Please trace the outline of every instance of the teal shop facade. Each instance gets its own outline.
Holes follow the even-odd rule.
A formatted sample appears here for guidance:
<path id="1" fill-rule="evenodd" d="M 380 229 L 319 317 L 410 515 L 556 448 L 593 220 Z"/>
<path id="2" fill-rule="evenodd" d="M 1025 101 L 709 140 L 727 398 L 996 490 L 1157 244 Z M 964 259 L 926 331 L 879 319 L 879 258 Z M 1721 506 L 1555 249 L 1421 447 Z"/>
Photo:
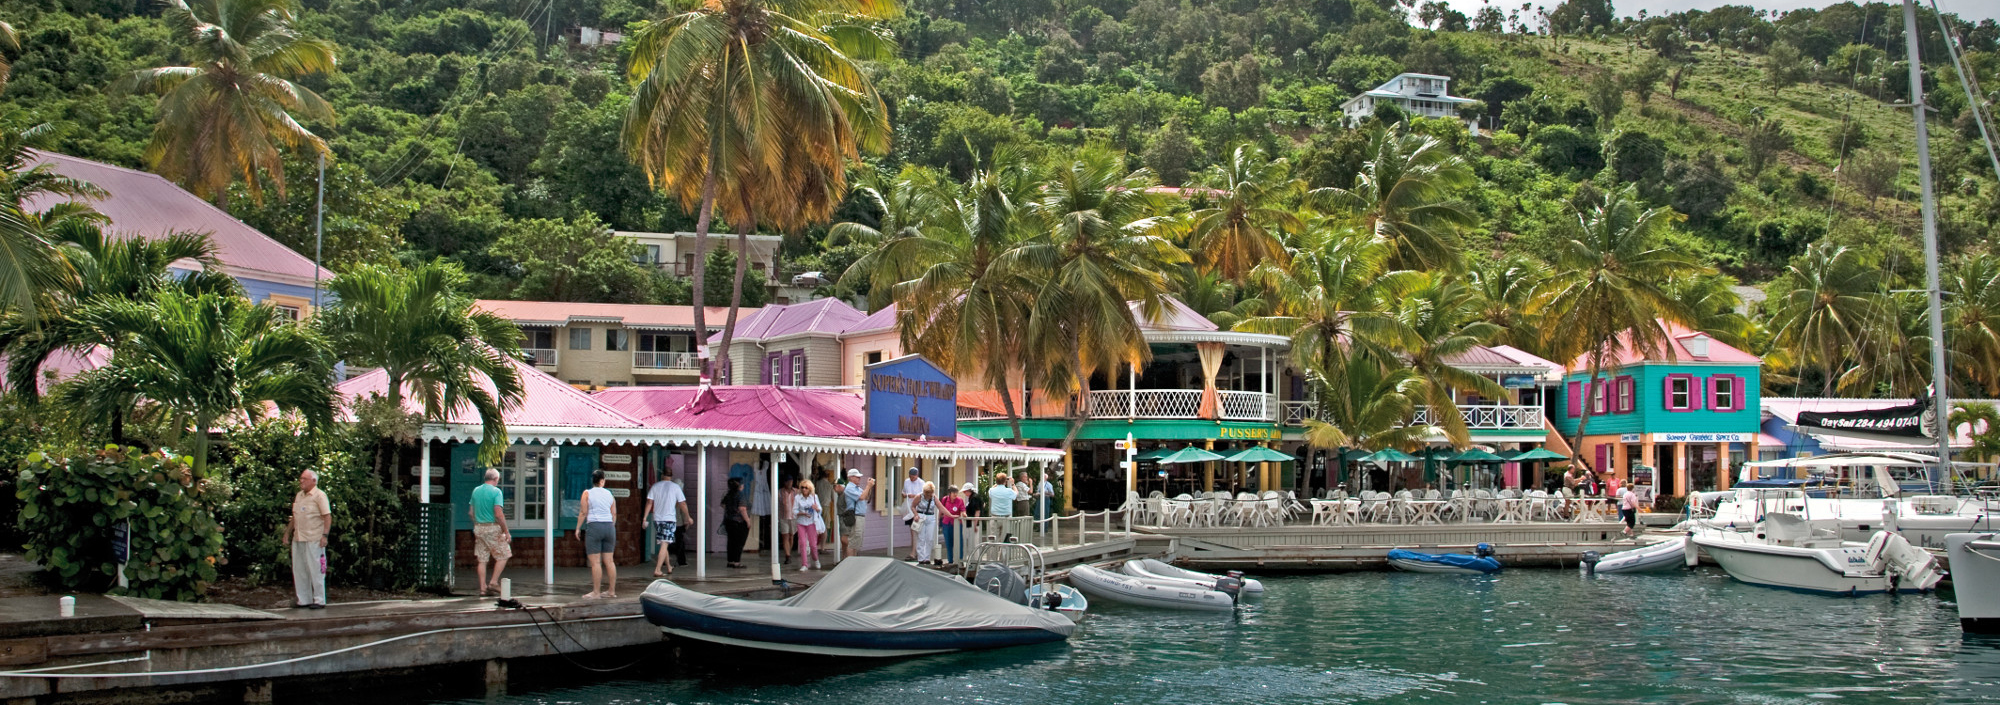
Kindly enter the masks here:
<path id="1" fill-rule="evenodd" d="M 1653 355 L 1638 355 L 1622 345 L 1613 358 L 1617 367 L 1605 369 L 1593 385 L 1582 357 L 1571 364 L 1549 406 L 1551 424 L 1567 439 L 1573 439 L 1586 414 L 1585 436 L 1574 444 L 1576 453 L 1590 468 L 1638 488 L 1643 495 L 1682 496 L 1688 492 L 1727 489 L 1731 469 L 1753 458 L 1760 427 L 1760 359 L 1701 333 L 1663 322 L 1668 339 L 1666 348 Z"/>

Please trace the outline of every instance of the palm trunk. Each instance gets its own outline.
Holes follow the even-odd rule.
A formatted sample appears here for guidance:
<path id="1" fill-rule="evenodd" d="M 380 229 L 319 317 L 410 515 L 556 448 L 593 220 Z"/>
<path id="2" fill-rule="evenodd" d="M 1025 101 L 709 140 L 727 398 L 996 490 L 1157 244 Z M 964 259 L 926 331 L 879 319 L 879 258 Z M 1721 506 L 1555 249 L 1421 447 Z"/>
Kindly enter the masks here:
<path id="1" fill-rule="evenodd" d="M 722 336 L 722 347 L 726 352 L 731 347 L 741 304 L 743 289 L 743 281 L 746 275 L 748 263 L 748 233 L 755 228 L 754 217 L 750 222 L 738 227 L 738 250 L 732 288 L 731 299 Z M 730 369 L 728 383 L 734 384 L 734 370 Z M 803 380 L 794 380 L 795 384 L 803 386 Z"/>
<path id="2" fill-rule="evenodd" d="M 1832 397 L 1835 379 L 1834 345 L 1827 345 L 1823 353 L 1824 378 L 1822 397 Z"/>
<path id="3" fill-rule="evenodd" d="M 1601 374 L 1602 354 L 1593 354 L 1590 366 L 1590 373 L 1583 388 L 1582 411 L 1577 430 L 1570 444 L 1570 451 L 1574 453 L 1573 462 L 1580 464 L 1587 470 L 1595 472 L 1596 468 L 1586 459 L 1581 441 L 1585 434 L 1587 426 L 1593 415 L 1594 403 L 1598 378 Z"/>
<path id="4" fill-rule="evenodd" d="M 1089 393 L 1088 378 L 1081 364 L 1081 339 L 1074 341 L 1069 351 L 1072 365 L 1072 372 L 1077 385 L 1074 400 L 1075 410 L 1071 417 L 1070 424 L 1060 446 L 1067 456 L 1088 417 L 1088 397 Z"/>
<path id="5" fill-rule="evenodd" d="M 708 236 L 716 199 L 717 163 L 720 153 L 721 133 L 712 127 L 708 158 L 704 178 L 695 234 L 695 255 L 691 273 L 691 300 L 697 350 L 706 345 L 708 337 L 705 314 L 705 268 Z M 708 368 L 705 376 L 712 380 L 728 359 L 728 352 L 725 347 L 720 353 L 711 350 L 710 359 L 704 363 Z"/>

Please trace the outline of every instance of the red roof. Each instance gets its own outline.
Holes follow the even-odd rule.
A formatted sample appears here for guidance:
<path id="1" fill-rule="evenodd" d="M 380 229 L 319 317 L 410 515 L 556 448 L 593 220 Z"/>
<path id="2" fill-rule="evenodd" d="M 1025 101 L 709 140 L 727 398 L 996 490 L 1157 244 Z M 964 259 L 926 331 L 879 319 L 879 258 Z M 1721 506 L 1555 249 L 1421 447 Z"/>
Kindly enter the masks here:
<path id="1" fill-rule="evenodd" d="M 317 271 L 321 278 L 332 278 L 332 273 L 314 266 L 312 260 L 238 220 L 221 209 L 157 175 L 57 153 L 31 150 L 33 162 L 50 164 L 58 174 L 92 183 L 107 193 L 107 197 L 90 201 L 90 206 L 111 220 L 110 231 L 115 234 L 151 237 L 177 231 L 206 232 L 217 247 L 218 257 L 231 275 L 310 287 Z M 45 208 L 66 199 L 44 198 L 29 202 L 32 208 Z"/>
<path id="2" fill-rule="evenodd" d="M 1621 334 L 1613 347 L 1613 359 L 1617 367 L 1647 362 L 1708 362 L 1755 365 L 1761 364 L 1761 358 L 1726 344 L 1707 335 L 1678 324 L 1662 320 L 1658 324 L 1666 333 L 1672 356 L 1647 357 L 1629 346 L 1630 334 Z M 1707 355 L 1697 356 L 1689 351 L 1687 344 L 1689 340 L 1698 337 L 1707 338 Z M 1571 370 L 1585 369 L 1588 365 L 1588 354 L 1577 357 L 1570 365 Z"/>
<path id="3" fill-rule="evenodd" d="M 639 428 L 639 422 L 524 362 L 510 358 L 509 362 L 520 377 L 524 393 L 520 404 L 504 414 L 504 422 L 511 427 Z M 388 378 L 383 370 L 377 369 L 339 384 L 336 388 L 344 407 L 370 395 L 386 395 Z M 460 425 L 481 425 L 481 418 L 468 404 L 449 410 L 443 422 Z M 422 413 L 422 405 L 405 390 L 404 407 L 412 413 Z M 482 376 L 478 381 L 491 392 L 491 381 Z"/>
<path id="4" fill-rule="evenodd" d="M 562 325 L 572 321 L 617 322 L 628 328 L 693 328 L 693 306 L 498 300 L 480 300 L 475 303 L 481 309 L 522 324 L 543 323 L 553 325 Z M 727 307 L 707 307 L 705 324 L 712 330 L 720 329 L 726 321 Z M 739 325 L 745 316 L 755 315 L 759 308 L 744 308 L 739 311 Z"/>

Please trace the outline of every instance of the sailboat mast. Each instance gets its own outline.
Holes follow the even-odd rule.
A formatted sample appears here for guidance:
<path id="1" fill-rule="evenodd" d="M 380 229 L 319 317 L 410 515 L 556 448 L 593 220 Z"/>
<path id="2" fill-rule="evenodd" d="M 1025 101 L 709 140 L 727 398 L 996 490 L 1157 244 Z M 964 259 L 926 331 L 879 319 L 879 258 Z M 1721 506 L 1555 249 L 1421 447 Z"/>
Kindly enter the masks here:
<path id="1" fill-rule="evenodd" d="M 1950 447 L 1953 431 L 1950 427 L 1944 331 L 1942 326 L 1938 238 L 1936 224 L 1936 209 L 1931 170 L 1919 43 L 1919 28 L 1914 0 L 1904 0 L 1903 5 L 1906 45 L 1919 174 L 1928 302 L 1934 419 L 1938 461 L 1930 480 L 1933 487 L 1945 488 L 1952 474 Z"/>

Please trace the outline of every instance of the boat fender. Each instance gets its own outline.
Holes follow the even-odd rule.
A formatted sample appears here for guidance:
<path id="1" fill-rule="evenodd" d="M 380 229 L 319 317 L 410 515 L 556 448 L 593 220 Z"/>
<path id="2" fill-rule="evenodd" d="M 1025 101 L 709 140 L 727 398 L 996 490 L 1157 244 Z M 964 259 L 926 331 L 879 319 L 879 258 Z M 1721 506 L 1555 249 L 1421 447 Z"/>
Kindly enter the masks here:
<path id="1" fill-rule="evenodd" d="M 1492 546 L 1488 543 L 1481 543 L 1475 545 L 1475 555 L 1481 558 L 1489 558 L 1493 556 L 1494 552 Z"/>
<path id="2" fill-rule="evenodd" d="M 1220 577 L 1215 582 L 1214 589 L 1227 595 L 1234 601 L 1240 601 L 1241 594 L 1244 584 L 1242 572 L 1233 570 Z"/>
<path id="3" fill-rule="evenodd" d="M 1597 565 L 1601 559 L 1601 555 L 1596 551 L 1584 551 L 1580 557 L 1581 565 L 1586 575 L 1590 575 L 1595 576 Z"/>

